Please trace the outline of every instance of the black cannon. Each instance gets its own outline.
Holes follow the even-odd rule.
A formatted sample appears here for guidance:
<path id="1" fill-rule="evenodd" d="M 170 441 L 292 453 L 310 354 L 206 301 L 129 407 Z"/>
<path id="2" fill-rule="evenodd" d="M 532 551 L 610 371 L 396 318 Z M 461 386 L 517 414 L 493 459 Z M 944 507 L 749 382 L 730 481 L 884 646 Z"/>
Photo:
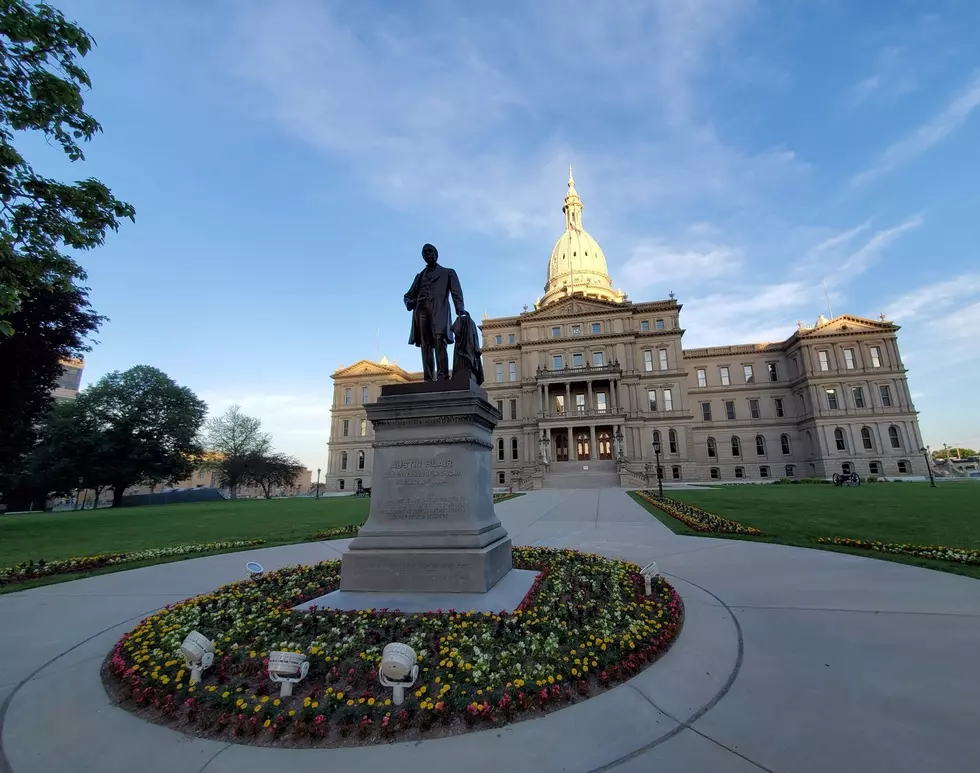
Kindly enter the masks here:
<path id="1" fill-rule="evenodd" d="M 834 473 L 833 478 L 833 482 L 835 486 L 851 485 L 852 486 L 859 486 L 861 482 L 860 476 L 855 471 L 850 473 Z"/>

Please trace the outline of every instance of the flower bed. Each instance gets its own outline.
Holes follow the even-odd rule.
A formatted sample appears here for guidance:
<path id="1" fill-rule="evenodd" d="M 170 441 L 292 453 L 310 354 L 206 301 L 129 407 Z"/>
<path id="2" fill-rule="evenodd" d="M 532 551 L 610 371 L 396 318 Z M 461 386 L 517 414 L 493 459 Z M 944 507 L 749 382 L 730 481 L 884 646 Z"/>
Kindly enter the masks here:
<path id="1" fill-rule="evenodd" d="M 126 563 L 153 560 L 161 560 L 166 558 L 228 549 L 249 547 L 264 544 L 265 540 L 251 540 L 229 541 L 144 550 L 125 553 L 115 553 L 48 561 L 43 560 L 29 561 L 10 567 L 0 569 L 0 586 L 23 583 L 40 578 L 69 573 L 90 572 L 103 567 Z"/>
<path id="2" fill-rule="evenodd" d="M 360 525 L 349 525 L 316 532 L 307 539 L 309 541 L 321 541 L 339 539 L 347 537 L 355 537 L 360 529 Z"/>
<path id="3" fill-rule="evenodd" d="M 764 533 L 754 527 L 746 526 L 736 521 L 718 516 L 691 505 L 664 497 L 650 491 L 635 491 L 636 495 L 645 501 L 683 523 L 694 531 L 717 533 L 727 533 L 759 536 Z"/>
<path id="4" fill-rule="evenodd" d="M 146 718 L 200 734 L 248 743 L 296 745 L 362 744 L 447 734 L 499 724 L 575 703 L 635 674 L 670 648 L 682 625 L 683 606 L 675 590 L 660 577 L 654 583 L 654 594 L 646 598 L 638 566 L 593 555 L 541 548 L 514 548 L 514 567 L 540 571 L 538 579 L 516 612 L 496 614 L 438 610 L 420 615 L 385 610 L 295 612 L 290 607 L 338 588 L 339 560 L 273 572 L 181 602 L 147 618 L 117 643 L 103 672 L 108 687 L 117 699 Z M 420 676 L 400 707 L 391 704 L 391 690 L 380 686 L 377 671 L 383 647 L 394 640 L 409 644 L 417 653 Z M 266 674 L 270 649 L 306 653 L 310 664 L 309 674 L 290 698 L 281 698 Z M 177 648 L 192 629 L 213 639 L 216 661 L 194 688 Z"/>
<path id="5" fill-rule="evenodd" d="M 508 493 L 493 494 L 493 500 L 494 504 L 525 495 L 519 492 L 510 492 Z"/>
<path id="6" fill-rule="evenodd" d="M 836 545 L 870 550 L 878 552 L 912 556 L 971 565 L 980 565 L 980 550 L 942 546 L 926 546 L 903 543 L 886 543 L 838 537 L 825 538 L 821 537 L 816 541 L 822 544 Z"/>

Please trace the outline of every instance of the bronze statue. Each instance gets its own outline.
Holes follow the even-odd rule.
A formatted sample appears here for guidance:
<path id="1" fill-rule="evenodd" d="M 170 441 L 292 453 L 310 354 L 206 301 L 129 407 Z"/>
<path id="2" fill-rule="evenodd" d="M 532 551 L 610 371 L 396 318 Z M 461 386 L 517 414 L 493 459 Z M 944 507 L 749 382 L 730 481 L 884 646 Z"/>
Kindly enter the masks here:
<path id="1" fill-rule="evenodd" d="M 484 378 L 478 328 L 476 324 L 467 313 L 462 313 L 457 319 L 451 328 L 455 339 L 453 365 L 453 378 L 465 378 L 472 379 L 478 386 L 483 384 Z"/>
<path id="2" fill-rule="evenodd" d="M 426 381 L 449 380 L 448 346 L 453 340 L 449 302 L 451 296 L 457 317 L 466 315 L 461 287 L 455 271 L 437 264 L 438 252 L 434 246 L 427 243 L 422 248 L 422 255 L 427 267 L 417 275 L 410 289 L 404 296 L 405 307 L 412 312 L 412 326 L 409 343 L 421 347 L 424 377 Z"/>

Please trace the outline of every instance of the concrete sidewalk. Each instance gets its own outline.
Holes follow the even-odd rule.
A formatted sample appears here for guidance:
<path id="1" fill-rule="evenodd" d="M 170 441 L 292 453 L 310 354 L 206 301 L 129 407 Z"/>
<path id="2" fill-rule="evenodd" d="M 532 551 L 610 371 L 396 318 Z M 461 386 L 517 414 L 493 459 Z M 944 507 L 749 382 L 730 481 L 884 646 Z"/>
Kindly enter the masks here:
<path id="1" fill-rule="evenodd" d="M 626 684 L 574 707 L 498 729 L 426 742 L 340 750 L 286 750 L 243 746 L 199 739 L 144 722 L 110 704 L 100 684 L 99 665 L 118 637 L 153 609 L 243 577 L 245 560 L 257 560 L 271 568 L 339 556 L 347 542 L 311 543 L 171 563 L 0 596 L 0 773 L 123 772 L 138 766 L 143 773 L 355 770 L 373 768 L 487 771 L 830 771 L 969 771 L 980 758 L 980 704 L 974 688 L 980 681 L 980 583 L 971 579 L 860 557 L 749 542 L 676 536 L 618 489 L 541 491 L 501 503 L 496 510 L 516 543 L 569 547 L 643 563 L 656 559 L 686 601 L 687 621 L 678 642 L 663 659 Z"/>

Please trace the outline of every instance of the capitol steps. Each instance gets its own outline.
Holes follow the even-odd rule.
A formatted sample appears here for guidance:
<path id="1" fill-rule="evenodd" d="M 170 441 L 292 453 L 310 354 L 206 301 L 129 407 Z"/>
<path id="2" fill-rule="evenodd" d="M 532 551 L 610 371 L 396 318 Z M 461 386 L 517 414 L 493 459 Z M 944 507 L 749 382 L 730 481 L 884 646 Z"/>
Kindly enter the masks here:
<path id="1" fill-rule="evenodd" d="M 616 469 L 615 462 L 606 460 L 590 460 L 588 461 L 558 462 L 552 463 L 543 480 L 543 488 L 552 489 L 581 489 L 614 488 L 620 488 L 620 479 Z"/>

